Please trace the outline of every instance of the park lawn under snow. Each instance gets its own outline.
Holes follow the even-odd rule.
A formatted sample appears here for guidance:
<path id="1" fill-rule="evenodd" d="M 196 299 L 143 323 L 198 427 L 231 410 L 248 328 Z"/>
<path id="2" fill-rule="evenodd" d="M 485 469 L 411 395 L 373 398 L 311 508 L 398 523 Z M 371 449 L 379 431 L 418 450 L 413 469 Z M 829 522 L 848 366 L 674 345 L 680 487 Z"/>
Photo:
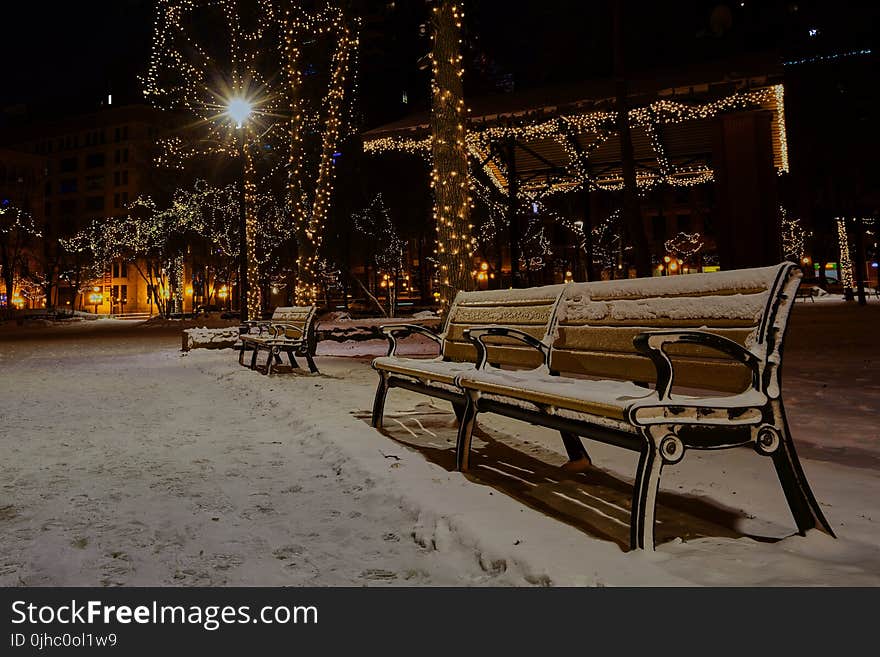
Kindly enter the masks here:
<path id="1" fill-rule="evenodd" d="M 289 373 L 266 377 L 238 366 L 232 350 L 199 350 L 180 354 L 180 333 L 119 325 L 91 335 L 92 328 L 5 330 L 0 339 L 0 450 L 0 585 L 356 585 L 367 584 L 428 585 L 880 585 L 880 440 L 876 420 L 880 404 L 876 342 L 870 328 L 880 319 L 880 303 L 861 310 L 850 305 L 815 304 L 796 308 L 785 361 L 784 395 L 807 476 L 839 539 L 814 531 L 798 537 L 770 461 L 746 449 L 688 454 L 682 463 L 664 470 L 657 534 L 663 538 L 655 553 L 625 551 L 619 544 L 627 536 L 625 505 L 636 458 L 631 452 L 587 443 L 600 473 L 567 476 L 553 466 L 564 461 L 557 433 L 486 415 L 477 454 L 503 456 L 500 460 L 478 459 L 473 478 L 451 471 L 452 416 L 446 404 L 396 389 L 388 397 L 386 426 L 393 438 L 369 428 L 367 417 L 376 381 L 367 357 L 383 352 L 379 342 L 321 343 L 317 362 L 322 374 Z M 429 352 L 430 344 L 414 343 L 412 352 Z"/>

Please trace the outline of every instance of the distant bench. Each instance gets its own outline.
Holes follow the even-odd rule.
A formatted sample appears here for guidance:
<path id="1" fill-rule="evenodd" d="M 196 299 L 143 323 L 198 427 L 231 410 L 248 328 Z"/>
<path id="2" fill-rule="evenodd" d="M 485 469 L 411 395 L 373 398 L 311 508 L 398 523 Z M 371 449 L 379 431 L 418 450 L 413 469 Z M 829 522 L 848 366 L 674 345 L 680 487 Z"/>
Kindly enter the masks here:
<path id="1" fill-rule="evenodd" d="M 379 374 L 380 380 L 374 403 L 372 419 L 373 426 L 381 427 L 386 396 L 391 388 L 400 387 L 451 402 L 458 417 L 464 412 L 465 400 L 463 393 L 455 384 L 455 378 L 474 369 L 477 358 L 476 348 L 465 335 L 465 331 L 471 328 L 502 323 L 535 341 L 549 344 L 549 329 L 564 285 L 553 285 L 525 290 L 499 290 L 476 292 L 460 292 L 449 310 L 441 333 L 437 335 L 419 324 L 386 325 L 381 329 L 389 341 L 388 355 L 373 360 L 373 367 Z M 493 349 L 493 364 L 515 367 L 535 367 L 541 364 L 541 356 L 532 348 L 508 336 L 495 340 L 497 348 Z M 396 355 L 398 340 L 414 334 L 424 335 L 437 343 L 439 355 L 433 359 L 400 357 Z"/>
<path id="2" fill-rule="evenodd" d="M 631 547 L 653 549 L 655 505 L 662 467 L 680 462 L 688 449 L 716 449 L 750 445 L 760 454 L 771 457 L 800 533 L 817 526 L 834 536 L 809 487 L 795 451 L 782 404 L 780 370 L 783 338 L 800 279 L 800 270 L 790 262 L 772 267 L 705 274 L 572 284 L 524 290 L 460 293 L 451 307 L 444 332 L 436 337 L 442 354 L 434 361 L 394 357 L 397 339 L 417 330 L 410 327 L 388 327 L 390 355 L 373 361 L 380 378 L 373 413 L 373 424 L 380 427 L 385 397 L 390 387 L 402 387 L 452 401 L 460 420 L 456 452 L 457 468 L 468 470 L 472 434 L 478 413 L 491 412 L 560 431 L 570 459 L 588 459 L 580 436 L 639 452 L 631 510 Z M 673 392 L 673 384 L 694 389 L 685 394 Z"/>
<path id="3" fill-rule="evenodd" d="M 270 320 L 251 320 L 243 323 L 241 337 L 242 347 L 239 353 L 239 364 L 245 365 L 245 352 L 252 351 L 249 368 L 258 370 L 258 356 L 261 351 L 266 351 L 266 360 L 263 373 L 270 375 L 274 366 L 282 362 L 280 354 L 285 352 L 292 368 L 297 368 L 296 355 L 305 357 L 311 373 L 318 373 L 313 357 L 316 348 L 315 327 L 315 317 L 317 308 L 313 306 L 276 307 Z"/>
<path id="4" fill-rule="evenodd" d="M 796 300 L 810 300 L 811 302 L 815 302 L 814 293 L 817 287 L 816 285 L 808 284 L 802 284 L 798 289 L 796 295 Z"/>

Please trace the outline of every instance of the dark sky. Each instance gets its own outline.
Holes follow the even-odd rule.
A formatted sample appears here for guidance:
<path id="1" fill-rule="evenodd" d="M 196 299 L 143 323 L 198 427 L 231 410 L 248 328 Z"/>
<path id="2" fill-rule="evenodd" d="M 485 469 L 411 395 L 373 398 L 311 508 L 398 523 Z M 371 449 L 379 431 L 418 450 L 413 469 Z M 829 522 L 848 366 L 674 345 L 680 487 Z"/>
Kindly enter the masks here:
<path id="1" fill-rule="evenodd" d="M 115 103 L 140 101 L 140 84 L 136 77 L 145 72 L 151 41 L 153 0 L 84 0 L 61 2 L 14 1 L 3 3 L 3 35 L 0 39 L 0 61 L 4 62 L 0 107 L 8 116 L 21 112 L 24 105 L 32 115 L 61 114 L 94 108 L 111 92 Z M 878 18 L 877 2 L 810 0 L 747 0 L 743 3 L 712 0 L 625 0 L 629 67 L 640 70 L 654 66 L 686 66 L 689 61 L 705 61 L 751 50 L 832 52 L 848 48 L 864 47 L 875 38 L 870 33 Z M 608 76 L 611 64 L 611 37 L 610 0 L 469 0 L 465 2 L 468 28 L 467 79 L 481 91 L 498 80 L 512 80 L 518 88 Z M 428 40 L 406 39 L 402 50 L 389 47 L 396 35 L 381 33 L 382 29 L 417 34 L 419 16 L 424 13 L 425 0 L 397 0 L 399 18 L 387 22 L 373 38 L 380 52 L 387 47 L 384 60 L 362 63 L 381 78 L 384 68 L 417 71 L 417 57 L 428 50 Z M 382 7 L 389 4 L 383 0 L 349 0 L 356 5 Z M 807 37 L 811 25 L 821 30 L 816 37 Z M 416 86 L 422 86 L 421 77 L 415 76 Z"/>
<path id="2" fill-rule="evenodd" d="M 135 77 L 145 69 L 151 37 L 153 4 L 151 0 L 82 0 L 75 2 L 39 2 L 15 0 L 3 5 L 3 35 L 0 39 L 0 61 L 4 62 L 0 109 L 23 103 L 37 106 L 46 104 L 75 107 L 97 103 L 109 92 L 116 93 L 121 100 L 126 96 L 134 96 L 140 89 Z"/>

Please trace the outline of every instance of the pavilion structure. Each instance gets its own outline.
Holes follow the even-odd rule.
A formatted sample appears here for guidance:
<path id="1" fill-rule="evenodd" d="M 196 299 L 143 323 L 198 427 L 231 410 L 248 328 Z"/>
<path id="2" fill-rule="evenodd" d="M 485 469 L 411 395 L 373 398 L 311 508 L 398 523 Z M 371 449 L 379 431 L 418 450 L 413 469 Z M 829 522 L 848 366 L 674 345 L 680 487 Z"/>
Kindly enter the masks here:
<path id="1" fill-rule="evenodd" d="M 711 229 L 710 241 L 716 252 L 711 262 L 725 269 L 764 265 L 780 261 L 778 179 L 789 171 L 782 74 L 762 65 L 760 74 L 705 72 L 691 75 L 689 79 L 660 78 L 630 82 L 629 114 L 637 180 L 648 237 L 658 224 L 656 197 L 671 193 L 681 198 L 692 188 L 699 191 L 706 220 L 695 225 Z M 579 217 L 559 217 L 581 231 L 589 260 L 592 232 L 610 212 L 623 185 L 621 146 L 617 131 L 613 81 L 487 97 L 469 101 L 470 119 L 465 140 L 470 158 L 472 196 L 505 213 L 512 254 L 508 261 L 516 261 L 516 245 L 524 233 L 522 207 L 552 204 L 572 195 L 578 196 Z M 363 133 L 364 152 L 374 155 L 394 151 L 430 159 L 430 118 L 427 111 Z M 654 255 L 662 263 L 663 241 L 689 220 L 680 219 L 678 225 L 653 231 Z M 673 208 L 667 222 L 686 215 Z"/>

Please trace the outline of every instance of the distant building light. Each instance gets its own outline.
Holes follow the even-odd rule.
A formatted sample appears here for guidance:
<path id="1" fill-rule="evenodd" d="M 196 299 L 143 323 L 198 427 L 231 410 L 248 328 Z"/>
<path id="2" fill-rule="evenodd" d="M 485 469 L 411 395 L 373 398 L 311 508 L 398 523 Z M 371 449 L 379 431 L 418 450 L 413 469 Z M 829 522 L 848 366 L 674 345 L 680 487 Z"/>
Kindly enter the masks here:
<path id="1" fill-rule="evenodd" d="M 533 202 L 532 204 L 532 208 L 533 214 L 538 214 L 538 204 L 537 202 Z"/>
<path id="2" fill-rule="evenodd" d="M 108 94 L 107 100 L 107 104 L 110 105 L 112 105 L 112 94 Z"/>
<path id="3" fill-rule="evenodd" d="M 401 100 L 403 104 L 408 104 L 408 94 L 406 90 L 403 90 Z"/>
<path id="4" fill-rule="evenodd" d="M 819 34 L 819 30 L 815 28 L 811 28 L 807 31 L 810 37 L 815 37 Z"/>
<path id="5" fill-rule="evenodd" d="M 864 56 L 873 54 L 871 49 L 862 49 L 824 55 L 820 55 L 785 61 L 784 60 L 783 65 L 788 66 L 821 62 L 824 61 L 831 61 L 844 58 L 856 56 Z"/>
<path id="6" fill-rule="evenodd" d="M 871 265 L 872 268 L 878 268 L 878 262 L 872 262 Z"/>

